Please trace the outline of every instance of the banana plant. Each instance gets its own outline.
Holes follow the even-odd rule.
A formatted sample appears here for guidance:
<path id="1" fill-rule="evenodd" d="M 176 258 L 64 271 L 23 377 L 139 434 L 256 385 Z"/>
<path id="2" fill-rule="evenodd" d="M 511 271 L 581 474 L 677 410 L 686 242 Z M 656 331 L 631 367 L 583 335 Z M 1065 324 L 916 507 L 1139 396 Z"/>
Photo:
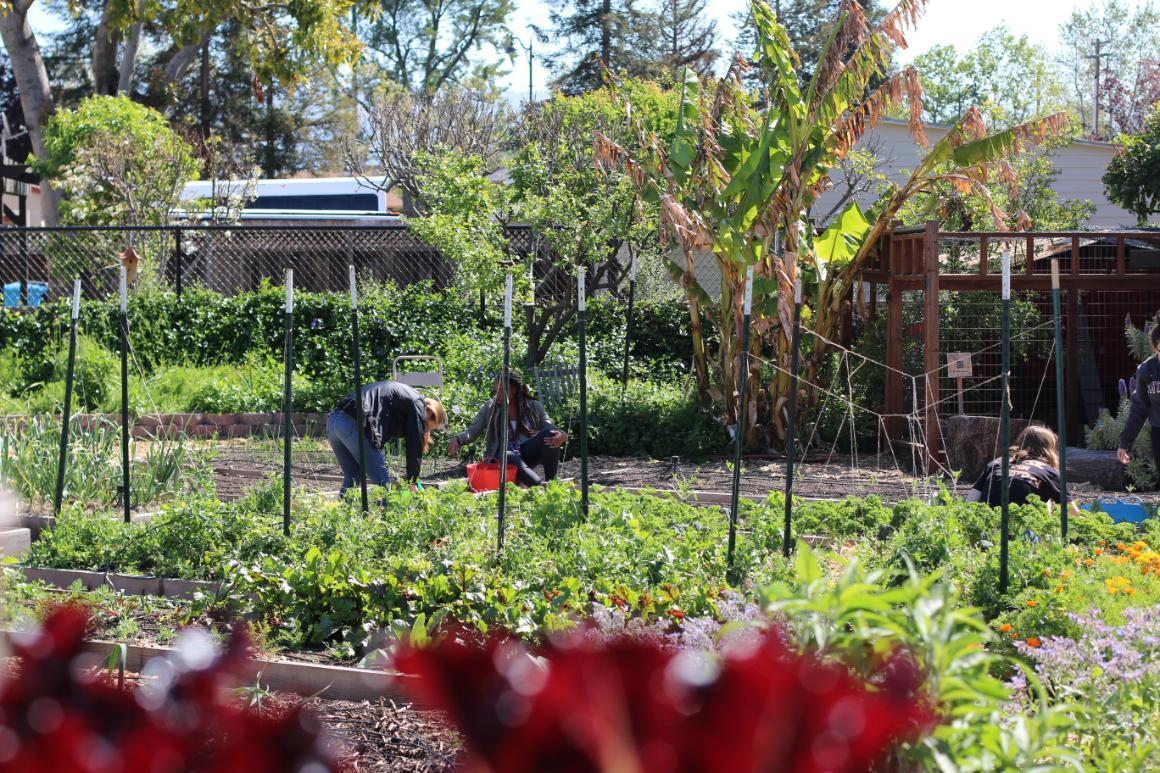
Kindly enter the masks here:
<path id="1" fill-rule="evenodd" d="M 680 252 L 670 267 L 687 294 L 693 331 L 694 369 L 701 396 L 718 403 L 727 421 L 743 427 L 749 444 L 782 444 L 786 434 L 785 409 L 793 382 L 789 374 L 794 285 L 800 278 L 806 293 L 802 321 L 809 334 L 800 374 L 805 383 L 814 384 L 852 300 L 862 265 L 907 197 L 929 190 L 937 178 L 984 189 L 993 166 L 1014 177 L 1004 159 L 1035 135 L 1055 131 L 1060 118 L 1052 117 L 988 137 L 976 110 L 968 113 L 953 132 L 935 146 L 907 184 L 891 191 L 866 214 L 853 202 L 819 235 L 806 217 L 818 195 L 830 185 L 830 174 L 844 155 L 889 111 L 907 105 L 912 136 L 922 147 L 928 144 L 921 125 L 921 83 L 913 67 L 891 75 L 888 70 L 893 49 L 906 46 L 905 35 L 916 23 L 928 0 L 903 0 L 873 29 L 857 0 L 843 1 L 816 72 L 803 88 L 798 59 L 781 24 L 764 0 L 752 0 L 750 18 L 756 29 L 757 49 L 751 61 L 737 58 L 722 80 L 705 79 L 685 70 L 675 134 L 668 146 L 639 128 L 635 155 L 601 133 L 594 137 L 598 161 L 607 168 L 625 169 L 644 199 L 658 203 L 665 232 L 674 237 Z M 740 328 L 746 269 L 754 266 L 750 383 L 759 384 L 747 406 L 738 406 L 734 398 L 741 352 L 736 331 Z M 701 285 L 693 269 L 697 254 L 711 252 L 721 275 L 718 298 Z M 716 353 L 708 351 L 699 326 L 702 309 L 713 315 L 721 337 Z M 752 66 L 761 70 L 763 89 L 756 97 L 742 87 L 741 74 Z M 760 381 L 764 356 L 774 375 L 766 382 Z"/>

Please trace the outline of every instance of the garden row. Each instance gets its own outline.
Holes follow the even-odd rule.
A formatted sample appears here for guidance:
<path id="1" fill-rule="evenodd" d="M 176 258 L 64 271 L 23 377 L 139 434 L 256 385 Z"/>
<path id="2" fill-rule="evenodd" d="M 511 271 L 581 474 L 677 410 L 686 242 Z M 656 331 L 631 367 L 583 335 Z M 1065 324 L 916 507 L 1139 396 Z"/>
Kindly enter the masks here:
<path id="1" fill-rule="evenodd" d="M 943 711 L 973 718 L 935 731 L 936 746 L 948 755 L 1000 753 L 980 750 L 988 733 L 1023 765 L 1056 754 L 1048 748 L 1069 732 L 1081 740 L 1071 745 L 1094 763 L 1125 752 L 1127 744 L 1154 751 L 1160 661 L 1155 610 L 1160 608 L 1160 524 L 1148 523 L 1143 533 L 1096 513 L 1072 520 L 1070 544 L 1059 541 L 1057 516 L 1036 504 L 1012 509 L 1011 595 L 998 593 L 997 511 L 977 503 L 908 501 L 890 507 L 873 498 L 796 504 L 795 534 L 824 533 L 839 551 L 818 564 L 803 546 L 791 560 L 781 557 L 782 500 L 776 493 L 763 503 L 743 503 L 736 561 L 741 581 L 731 583 L 726 558 L 726 516 L 720 508 L 696 507 L 673 498 L 608 491 L 594 493 L 589 519 L 582 519 L 576 489 L 555 483 L 543 489 L 512 493 L 505 549 L 495 552 L 494 497 L 476 497 L 461 489 L 381 492 L 385 504 L 365 516 L 347 503 L 302 493 L 295 496 L 291 535 L 281 534 L 278 487 L 258 488 L 245 499 L 227 505 L 210 496 L 180 497 L 147 523 L 130 524 L 69 510 L 33 544 L 26 565 L 131 573 L 221 582 L 220 595 L 182 602 L 184 620 L 222 620 L 245 614 L 259 639 L 272 648 L 323 650 L 341 661 L 365 658 L 405 636 L 421 641 L 452 619 L 482 633 L 504 629 L 535 643 L 586 618 L 604 635 L 627 633 L 657 636 L 679 647 L 710 650 L 738 625 L 766 624 L 769 609 L 796 634 L 799 647 L 848 658 L 870 678 L 893 646 L 909 648 Z M 1109 673 L 1074 682 L 1053 670 L 1077 667 L 1063 655 L 1042 661 L 1063 642 L 1087 659 L 1100 658 Z M 1099 720 L 1073 707 L 1075 689 L 1085 689 L 1102 706 Z M 1037 664 L 1047 687 L 1020 675 L 1019 662 Z M 1110 636 L 1128 643 L 1110 654 L 1099 649 Z M 1122 679 L 1127 664 L 1127 649 L 1140 677 Z M 1005 703 L 1032 701 L 1012 716 Z"/>

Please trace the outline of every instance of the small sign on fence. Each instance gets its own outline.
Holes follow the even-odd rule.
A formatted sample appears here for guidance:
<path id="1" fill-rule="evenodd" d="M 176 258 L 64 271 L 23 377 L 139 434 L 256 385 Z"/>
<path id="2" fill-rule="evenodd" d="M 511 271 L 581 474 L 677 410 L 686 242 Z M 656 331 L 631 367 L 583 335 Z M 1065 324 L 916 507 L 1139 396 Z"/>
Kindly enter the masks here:
<path id="1" fill-rule="evenodd" d="M 958 411 L 961 416 L 964 412 L 964 394 L 963 379 L 972 377 L 973 373 L 971 353 L 947 353 L 947 372 L 949 377 L 956 379 L 958 403 Z"/>
<path id="2" fill-rule="evenodd" d="M 969 378 L 973 376 L 971 353 L 947 353 L 947 361 L 948 377 L 955 378 Z"/>

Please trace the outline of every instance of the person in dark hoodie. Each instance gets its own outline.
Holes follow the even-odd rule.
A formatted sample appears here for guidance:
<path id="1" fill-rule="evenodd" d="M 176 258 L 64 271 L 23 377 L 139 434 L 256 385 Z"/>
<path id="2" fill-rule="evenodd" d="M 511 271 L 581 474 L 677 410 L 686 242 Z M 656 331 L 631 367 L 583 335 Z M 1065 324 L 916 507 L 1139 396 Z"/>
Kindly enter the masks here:
<path id="1" fill-rule="evenodd" d="M 1151 328 L 1150 339 L 1154 351 L 1153 355 L 1140 364 L 1136 373 L 1136 388 L 1131 397 L 1131 405 L 1129 415 L 1119 439 L 1117 454 L 1119 461 L 1126 465 L 1131 461 L 1130 450 L 1146 420 L 1150 426 L 1152 451 L 1159 470 L 1160 468 L 1160 324 Z"/>
<path id="2" fill-rule="evenodd" d="M 374 485 L 388 485 L 391 481 L 383 449 L 387 441 L 400 438 L 405 440 L 406 462 L 405 480 L 413 484 L 419 480 L 421 457 L 430 448 L 432 431 L 445 426 L 446 416 L 442 403 L 432 398 L 425 398 L 409 385 L 391 381 L 382 381 L 365 386 L 362 391 L 364 426 L 358 426 L 358 407 L 355 393 L 350 394 L 339 400 L 327 420 L 327 436 L 343 474 L 340 496 L 344 494 L 360 476 L 359 455 L 360 432 L 365 440 L 364 448 L 368 483 Z"/>
<path id="3" fill-rule="evenodd" d="M 1035 494 L 1044 502 L 1061 502 L 1061 482 L 1059 473 L 1058 438 L 1052 430 L 1039 425 L 1032 425 L 1025 428 L 1017 437 L 1015 443 L 1009 450 L 1009 503 L 1014 504 L 1025 504 L 1030 495 Z M 997 458 L 990 462 L 967 495 L 967 502 L 985 502 L 993 507 L 1001 505 L 1002 491 L 1002 458 Z"/>
<path id="4" fill-rule="evenodd" d="M 567 435 L 555 427 L 542 404 L 529 390 L 521 374 L 514 370 L 510 372 L 510 386 L 508 400 L 509 427 L 507 456 L 509 465 L 514 466 L 517 472 L 517 482 L 529 487 L 541 485 L 557 476 L 559 461 L 559 449 L 567 441 Z M 448 451 L 451 456 L 457 455 L 460 448 L 469 443 L 486 430 L 484 460 L 498 462 L 501 433 L 501 413 L 499 399 L 503 387 L 498 379 L 495 386 L 495 397 L 482 406 L 467 429 L 450 440 Z M 538 475 L 533 468 L 542 464 L 543 476 Z"/>

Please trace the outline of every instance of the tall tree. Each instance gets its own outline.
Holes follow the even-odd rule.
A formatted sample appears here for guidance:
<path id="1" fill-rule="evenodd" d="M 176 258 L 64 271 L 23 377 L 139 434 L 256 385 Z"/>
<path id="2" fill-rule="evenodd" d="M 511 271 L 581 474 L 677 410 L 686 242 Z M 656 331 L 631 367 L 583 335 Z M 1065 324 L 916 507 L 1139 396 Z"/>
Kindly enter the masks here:
<path id="1" fill-rule="evenodd" d="M 551 29 L 537 31 L 540 40 L 553 46 L 556 52 L 545 56 L 545 62 L 556 78 L 552 84 L 568 95 L 576 95 L 602 86 L 605 69 L 616 75 L 635 77 L 649 74 L 654 66 L 650 55 L 656 36 L 655 19 L 638 8 L 633 0 L 570 0 L 570 2 L 552 6 L 550 13 Z"/>
<path id="2" fill-rule="evenodd" d="M 501 74 L 514 55 L 514 40 L 507 26 L 508 19 L 514 7 L 513 0 L 379 0 L 374 18 L 360 35 L 366 44 L 370 61 L 379 65 L 392 81 L 413 91 L 433 94 L 451 83 L 485 87 Z"/>
<path id="3" fill-rule="evenodd" d="M 1135 135 L 1122 135 L 1118 141 L 1119 151 L 1102 178 L 1110 199 L 1138 216 L 1138 226 L 1145 226 L 1150 216 L 1160 212 L 1160 103 L 1152 109 L 1146 120 L 1142 132 Z"/>
<path id="4" fill-rule="evenodd" d="M 1064 107 L 1066 99 L 1065 88 L 1057 76 L 1046 48 L 1030 41 L 1026 34 L 1017 36 L 1004 24 L 983 34 L 972 49 L 960 55 L 953 45 L 939 45 L 915 57 L 914 64 L 921 74 L 924 92 L 923 106 L 926 119 L 936 123 L 948 123 L 957 119 L 970 106 L 978 107 L 990 124 L 1001 125 L 1021 122 L 1039 113 Z"/>
<path id="5" fill-rule="evenodd" d="M 336 64 L 351 60 L 358 52 L 358 43 L 345 26 L 354 0 L 301 0 L 289 4 L 250 0 L 164 0 L 142 4 L 136 0 L 103 0 L 91 45 L 94 90 L 98 93 L 131 90 L 137 67 L 141 38 L 148 31 L 158 41 L 151 47 L 168 52 L 157 82 L 168 88 L 179 82 L 202 50 L 207 36 L 225 22 L 234 21 L 241 32 L 237 50 L 252 64 L 258 82 L 291 82 L 320 63 Z M 0 0 L 0 36 L 11 61 L 34 153 L 43 155 L 43 127 L 55 108 L 54 94 L 40 45 L 29 18 L 35 0 Z M 47 223 L 58 222 L 57 196 L 49 187 L 43 204 Z"/>
<path id="6" fill-rule="evenodd" d="M 666 67 L 675 69 L 687 66 L 702 74 L 707 74 L 719 54 L 715 48 L 717 40 L 716 21 L 705 17 L 705 0 L 659 0 L 659 6 L 655 14 L 657 34 L 657 50 L 659 62 Z"/>
<path id="7" fill-rule="evenodd" d="M 1131 3 L 1126 0 L 1103 0 L 1081 10 L 1076 9 L 1059 30 L 1060 49 L 1059 61 L 1064 70 L 1075 106 L 1089 135 L 1095 134 L 1096 122 L 1094 101 L 1097 67 L 1095 56 L 1099 42 L 1101 91 L 1110 78 L 1121 84 L 1134 84 L 1142 61 L 1160 51 L 1160 14 L 1150 0 L 1141 0 Z M 1113 123 L 1108 125 L 1107 101 L 1101 93 L 1098 119 L 1100 136 L 1113 136 L 1124 128 Z M 1151 106 L 1143 104 L 1134 119 L 1140 123 Z"/>

